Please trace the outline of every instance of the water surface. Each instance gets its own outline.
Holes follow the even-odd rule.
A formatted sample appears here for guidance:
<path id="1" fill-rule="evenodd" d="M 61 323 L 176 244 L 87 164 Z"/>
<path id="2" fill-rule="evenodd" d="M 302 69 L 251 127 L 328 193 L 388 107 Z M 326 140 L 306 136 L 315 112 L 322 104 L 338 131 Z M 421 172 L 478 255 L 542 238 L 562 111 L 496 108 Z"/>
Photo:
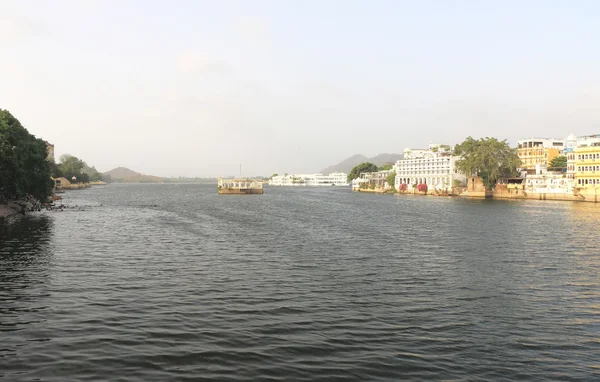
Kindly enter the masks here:
<path id="1" fill-rule="evenodd" d="M 0 379 L 54 381 L 335 380 L 600 380 L 600 204 L 524 201 L 480 201 L 445 198 L 359 194 L 340 188 L 266 188 L 264 195 L 238 196 L 216 194 L 216 185 L 188 184 L 112 185 L 67 193 L 64 201 L 77 209 L 35 215 L 0 226 Z"/>

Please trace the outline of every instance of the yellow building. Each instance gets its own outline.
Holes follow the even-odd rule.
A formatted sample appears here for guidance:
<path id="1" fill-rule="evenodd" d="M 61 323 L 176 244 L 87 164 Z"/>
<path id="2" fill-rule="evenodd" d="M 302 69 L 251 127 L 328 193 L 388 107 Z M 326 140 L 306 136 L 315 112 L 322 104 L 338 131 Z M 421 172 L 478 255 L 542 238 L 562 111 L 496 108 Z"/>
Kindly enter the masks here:
<path id="1" fill-rule="evenodd" d="M 600 143 L 596 143 L 591 146 L 582 146 L 578 147 L 574 150 L 575 156 L 575 178 L 577 187 L 586 188 L 593 188 L 595 187 L 600 188 Z"/>
<path id="2" fill-rule="evenodd" d="M 555 158 L 559 156 L 564 149 L 564 141 L 557 139 L 527 139 L 518 141 L 517 153 L 522 162 L 521 169 L 526 170 L 535 170 L 537 164 L 545 167 L 549 167 L 550 162 Z"/>

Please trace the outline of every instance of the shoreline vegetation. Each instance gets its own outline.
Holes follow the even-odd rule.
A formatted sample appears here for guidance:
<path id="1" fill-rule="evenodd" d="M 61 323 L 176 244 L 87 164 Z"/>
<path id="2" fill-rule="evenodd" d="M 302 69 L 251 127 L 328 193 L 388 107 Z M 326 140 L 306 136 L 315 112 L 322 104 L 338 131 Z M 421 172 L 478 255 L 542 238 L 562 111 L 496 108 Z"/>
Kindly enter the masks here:
<path id="1" fill-rule="evenodd" d="M 41 204 L 52 200 L 53 188 L 53 183 L 51 175 L 51 164 L 48 159 L 49 155 L 46 141 L 31 135 L 12 114 L 6 110 L 0 109 L 0 217 L 9 216 L 20 212 L 24 213 L 28 210 L 40 208 Z"/>
<path id="2" fill-rule="evenodd" d="M 54 146 L 40 138 L 34 136 L 7 110 L 0 109 L 0 219 L 33 211 L 39 211 L 54 208 L 54 201 L 61 198 L 54 195 L 61 190 L 87 188 L 94 184 L 105 184 L 102 179 L 102 175 L 94 168 L 78 158 L 67 154 L 60 157 L 61 161 L 57 164 L 54 160 Z"/>

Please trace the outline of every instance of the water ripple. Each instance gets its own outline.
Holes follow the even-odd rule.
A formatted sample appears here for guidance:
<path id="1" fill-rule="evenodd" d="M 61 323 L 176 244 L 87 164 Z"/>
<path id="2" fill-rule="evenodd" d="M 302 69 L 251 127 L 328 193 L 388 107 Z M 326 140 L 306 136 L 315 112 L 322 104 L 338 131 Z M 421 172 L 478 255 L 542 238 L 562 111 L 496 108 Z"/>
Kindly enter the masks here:
<path id="1" fill-rule="evenodd" d="M 600 377 L 600 254 L 596 234 L 600 205 L 571 203 L 471 201 L 457 199 L 379 196 L 352 193 L 345 189 L 269 189 L 260 197 L 218 197 L 214 185 L 113 185 L 65 194 L 65 203 L 94 206 L 85 210 L 35 215 L 0 225 L 0 380 L 87 381 L 187 381 L 210 380 L 246 381 L 449 380 L 594 380 Z"/>

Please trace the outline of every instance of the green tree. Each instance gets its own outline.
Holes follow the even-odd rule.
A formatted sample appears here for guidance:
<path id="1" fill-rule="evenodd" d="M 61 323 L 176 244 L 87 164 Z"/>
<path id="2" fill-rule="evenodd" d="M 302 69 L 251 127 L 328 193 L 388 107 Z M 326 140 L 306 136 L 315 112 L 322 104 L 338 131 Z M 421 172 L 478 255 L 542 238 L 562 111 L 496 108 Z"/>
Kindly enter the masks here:
<path id="1" fill-rule="evenodd" d="M 393 168 L 394 164 L 395 163 L 387 162 L 382 165 L 383 166 L 378 167 L 378 171 L 392 170 L 391 169 Z"/>
<path id="2" fill-rule="evenodd" d="M 57 165 L 53 160 L 49 162 L 51 175 L 54 178 L 63 177 L 63 174 L 58 165 Z"/>
<path id="3" fill-rule="evenodd" d="M 93 181 L 96 182 L 101 180 L 101 175 L 96 169 L 94 166 L 90 167 L 84 161 L 84 165 L 82 169 L 82 173 L 87 174 L 89 178 L 89 181 Z"/>
<path id="4" fill-rule="evenodd" d="M 465 141 L 455 147 L 454 152 L 455 155 L 461 156 L 460 160 L 456 161 L 456 168 L 462 173 L 467 176 L 480 176 L 485 186 L 489 189 L 493 189 L 497 182 L 501 177 L 512 176 L 516 175 L 516 168 L 522 164 L 515 149 L 510 147 L 506 140 L 500 141 L 495 138 L 482 138 L 478 140 L 468 137 Z"/>
<path id="5" fill-rule="evenodd" d="M 395 186 L 395 182 L 396 172 L 392 172 L 386 177 L 386 181 L 390 187 L 394 187 Z"/>
<path id="6" fill-rule="evenodd" d="M 28 194 L 40 200 L 45 200 L 52 192 L 52 182 L 50 176 L 50 165 L 47 159 L 47 152 L 46 143 L 31 134 L 23 127 L 19 121 L 6 110 L 0 109 L 0 196 L 7 198 L 21 198 Z"/>
<path id="7" fill-rule="evenodd" d="M 83 181 L 83 173 L 82 171 L 85 165 L 83 161 L 76 157 L 68 154 L 66 154 L 61 156 L 60 161 L 59 168 L 63 174 L 64 177 L 70 181 L 75 177 L 77 182 Z"/>
<path id="8" fill-rule="evenodd" d="M 348 175 L 347 177 L 347 181 L 350 182 L 355 179 L 360 177 L 360 174 L 364 172 L 374 172 L 378 171 L 378 167 L 374 164 L 369 162 L 364 162 L 354 167 Z"/>
<path id="9" fill-rule="evenodd" d="M 567 167 L 567 157 L 565 156 L 559 156 L 554 158 L 553 158 L 551 162 L 549 167 L 555 169 L 563 169 Z"/>

